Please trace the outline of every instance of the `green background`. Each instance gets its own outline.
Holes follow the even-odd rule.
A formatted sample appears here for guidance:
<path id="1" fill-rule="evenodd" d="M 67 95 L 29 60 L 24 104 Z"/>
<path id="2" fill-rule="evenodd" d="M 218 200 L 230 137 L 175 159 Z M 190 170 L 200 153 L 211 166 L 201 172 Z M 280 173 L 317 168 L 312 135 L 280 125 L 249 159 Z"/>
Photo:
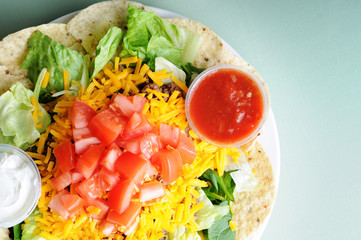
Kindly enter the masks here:
<path id="1" fill-rule="evenodd" d="M 259 71 L 268 85 L 271 93 L 272 105 L 279 131 L 281 147 L 281 171 L 279 191 L 273 213 L 262 239 L 361 239 L 361 129 L 360 125 L 361 121 L 361 1 L 321 0 L 299 0 L 295 1 L 277 0 L 231 0 L 227 1 L 193 0 L 151 0 L 141 2 L 147 5 L 163 8 L 180 14 L 203 23 L 216 32 Z M 83 8 L 97 1 L 84 0 L 80 1 L 57 1 L 43 0 L 21 1 L 17 0 L 9 1 L 1 0 L 0 13 L 0 38 L 26 27 L 48 22 L 63 15 Z"/>

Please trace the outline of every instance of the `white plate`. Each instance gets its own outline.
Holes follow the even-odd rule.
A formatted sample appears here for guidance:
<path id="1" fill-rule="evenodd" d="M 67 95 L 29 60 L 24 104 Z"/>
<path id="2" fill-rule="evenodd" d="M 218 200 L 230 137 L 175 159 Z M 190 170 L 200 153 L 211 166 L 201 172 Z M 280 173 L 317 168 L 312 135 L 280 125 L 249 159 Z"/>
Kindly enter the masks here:
<path id="1" fill-rule="evenodd" d="M 271 162 L 275 179 L 276 192 L 275 193 L 277 196 L 278 184 L 279 186 L 280 166 L 280 148 L 278 132 L 277 127 L 272 109 L 270 109 L 268 119 L 266 120 L 263 132 L 260 136 L 258 141 L 261 143 L 269 158 Z M 153 10 L 158 13 L 161 17 L 166 18 L 176 18 L 174 17 L 186 18 L 186 17 L 170 11 L 164 9 L 153 7 L 149 7 Z M 270 213 L 260 227 L 247 238 L 247 240 L 259 240 L 269 220 L 271 213 Z M 68 14 L 54 20 L 50 23 L 66 23 L 75 16 L 77 12 L 72 13 Z M 223 42 L 236 56 L 241 57 L 229 44 L 222 40 Z"/>

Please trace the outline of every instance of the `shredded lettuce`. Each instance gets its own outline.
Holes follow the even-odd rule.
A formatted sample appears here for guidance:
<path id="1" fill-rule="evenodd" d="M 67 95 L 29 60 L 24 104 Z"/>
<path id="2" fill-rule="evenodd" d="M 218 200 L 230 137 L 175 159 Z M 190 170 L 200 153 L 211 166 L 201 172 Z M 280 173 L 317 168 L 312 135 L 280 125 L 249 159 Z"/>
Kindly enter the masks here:
<path id="1" fill-rule="evenodd" d="M 108 31 L 105 36 L 101 39 L 96 49 L 96 56 L 92 64 L 92 73 L 90 79 L 93 79 L 97 73 L 101 70 L 114 55 L 117 49 L 122 38 L 123 32 L 120 28 L 113 26 L 112 26 Z"/>
<path id="2" fill-rule="evenodd" d="M 201 238 L 199 234 L 195 231 L 192 231 L 187 228 L 184 226 L 177 226 L 176 230 L 172 233 L 169 233 L 166 238 L 168 240 L 201 240 Z"/>
<path id="3" fill-rule="evenodd" d="M 225 215 L 229 213 L 230 209 L 228 205 L 213 205 L 211 201 L 208 198 L 202 189 L 198 189 L 199 195 L 198 199 L 199 201 L 204 203 L 204 207 L 200 209 L 197 213 L 197 217 L 196 222 L 198 225 L 200 230 L 207 229 L 211 227 L 215 221 L 219 219 Z"/>
<path id="4" fill-rule="evenodd" d="M 49 83 L 45 89 L 41 89 L 39 98 L 41 102 L 49 100 L 44 96 L 54 90 L 57 92 L 62 91 L 64 87 L 63 76 L 63 71 L 68 71 L 70 80 L 80 81 L 82 74 L 84 58 L 81 54 L 76 51 L 69 49 L 63 45 L 51 39 L 49 36 L 45 35 L 39 31 L 36 31 L 28 41 L 28 53 L 20 68 L 28 69 L 28 78 L 33 81 L 34 85 L 36 85 L 40 72 L 43 68 L 47 68 L 50 74 Z"/>
<path id="5" fill-rule="evenodd" d="M 26 222 L 23 227 L 22 235 L 21 240 L 46 240 L 38 235 L 34 235 L 34 231 L 37 227 L 37 222 L 35 221 L 35 217 L 41 217 L 41 213 L 39 211 L 37 207 L 28 218 Z"/>
<path id="6" fill-rule="evenodd" d="M 234 191 L 234 193 L 247 191 L 252 191 L 256 189 L 258 184 L 258 180 L 257 179 L 254 175 L 251 168 L 250 167 L 246 156 L 243 151 L 239 149 L 240 156 L 238 159 L 238 163 L 235 163 L 235 162 L 232 157 L 228 156 L 228 163 L 225 167 L 225 171 L 234 171 L 230 173 L 230 174 L 236 185 Z"/>
<path id="7" fill-rule="evenodd" d="M 186 75 L 184 71 L 180 69 L 171 62 L 166 59 L 163 57 L 158 57 L 156 58 L 155 59 L 155 71 L 158 71 L 166 69 L 167 71 L 167 73 L 169 73 L 173 72 L 174 76 L 181 81 L 185 83 L 186 77 Z M 172 82 L 171 78 L 166 78 L 168 79 L 162 79 L 162 80 L 164 84 L 168 84 Z"/>
<path id="8" fill-rule="evenodd" d="M 11 144 L 23 149 L 26 149 L 39 138 L 40 134 L 44 131 L 51 121 L 51 117 L 37 101 L 37 108 L 42 114 L 38 115 L 38 121 L 41 125 L 41 128 L 37 129 L 32 116 L 32 112 L 34 111 L 34 107 L 31 103 L 31 98 L 35 94 L 30 90 L 25 88 L 22 84 L 18 82 L 13 85 L 9 90 L 0 96 L 0 143 Z"/>
<path id="9" fill-rule="evenodd" d="M 187 30 L 174 25 L 163 19 L 155 16 L 153 12 L 145 12 L 129 4 L 127 18 L 128 22 L 127 26 L 128 30 L 123 40 L 123 48 L 120 54 L 121 57 L 137 56 L 141 58 L 146 62 L 149 62 L 149 66 L 154 70 L 155 58 L 161 56 L 165 58 L 174 64 L 179 67 L 188 62 L 193 62 L 200 46 L 202 39 L 197 35 Z"/>

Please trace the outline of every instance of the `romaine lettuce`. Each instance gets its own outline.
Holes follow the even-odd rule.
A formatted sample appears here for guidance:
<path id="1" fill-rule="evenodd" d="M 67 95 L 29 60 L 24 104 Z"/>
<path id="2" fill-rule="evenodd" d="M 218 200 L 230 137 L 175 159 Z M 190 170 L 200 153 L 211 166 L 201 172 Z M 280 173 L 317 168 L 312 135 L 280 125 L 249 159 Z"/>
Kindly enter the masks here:
<path id="1" fill-rule="evenodd" d="M 92 73 L 90 79 L 93 79 L 97 73 L 101 70 L 114 55 L 118 47 L 122 37 L 123 33 L 121 29 L 114 26 L 112 26 L 108 31 L 105 36 L 101 39 L 96 49 L 96 56 L 92 64 Z"/>
<path id="2" fill-rule="evenodd" d="M 156 16 L 151 12 L 145 12 L 129 4 L 127 17 L 128 23 L 127 27 L 128 31 L 123 40 L 123 48 L 120 54 L 121 57 L 137 56 L 141 58 L 146 62 L 149 62 L 150 67 L 154 69 L 155 58 L 161 56 L 172 62 L 174 64 L 179 67 L 188 62 L 193 62 L 197 53 L 201 43 L 201 39 L 198 35 L 194 34 L 187 30 L 174 25 L 163 19 Z"/>
<path id="3" fill-rule="evenodd" d="M 234 193 L 247 191 L 251 191 L 255 190 L 258 185 L 258 181 L 256 177 L 254 175 L 251 168 L 250 167 L 246 156 L 243 151 L 239 148 L 240 157 L 238 157 L 238 163 L 235 163 L 232 157 L 228 156 L 228 163 L 225 167 L 225 171 L 232 171 L 230 174 L 236 185 L 235 186 Z"/>
<path id="4" fill-rule="evenodd" d="M 167 73 L 169 73 L 173 72 L 174 76 L 181 81 L 185 83 L 186 77 L 186 75 L 184 71 L 180 69 L 172 63 L 163 57 L 157 57 L 155 60 L 155 71 L 158 71 L 166 69 L 167 71 Z M 162 79 L 163 83 L 166 84 L 173 82 L 170 77 L 166 79 Z"/>
<path id="5" fill-rule="evenodd" d="M 184 226 L 177 226 L 175 232 L 167 234 L 166 240 L 201 240 L 201 238 L 199 234 L 195 231 L 192 231 L 187 228 Z"/>
<path id="6" fill-rule="evenodd" d="M 40 96 L 40 102 L 46 101 L 44 95 L 54 90 L 57 92 L 62 91 L 64 87 L 63 76 L 63 71 L 68 71 L 70 80 L 80 81 L 82 74 L 84 58 L 81 54 L 76 51 L 69 49 L 63 45 L 51 39 L 49 36 L 45 35 L 39 31 L 36 31 L 28 41 L 28 53 L 20 68 L 28 69 L 28 78 L 33 81 L 35 86 L 42 68 L 47 68 L 50 74 L 49 83 L 45 89 L 41 89 Z"/>
<path id="7" fill-rule="evenodd" d="M 198 225 L 200 230 L 207 229 L 211 227 L 215 221 L 219 219 L 229 213 L 230 210 L 228 205 L 213 205 L 212 203 L 208 198 L 202 189 L 198 189 L 199 194 L 198 201 L 204 203 L 204 207 L 200 209 L 197 213 L 197 217 L 196 222 Z"/>
<path id="8" fill-rule="evenodd" d="M 35 216 L 40 217 L 41 217 L 41 213 L 39 211 L 37 207 L 27 219 L 26 223 L 24 224 L 23 229 L 21 240 L 44 240 L 44 238 L 43 238 L 38 235 L 35 235 L 34 237 L 34 231 L 37 227 L 36 221 L 35 220 Z"/>
<path id="9" fill-rule="evenodd" d="M 30 90 L 25 88 L 22 84 L 18 82 L 13 85 L 9 90 L 0 96 L 0 143 L 11 144 L 26 150 L 30 145 L 38 139 L 40 135 L 51 122 L 51 117 L 37 101 L 37 108 L 42 114 L 38 115 L 38 124 L 42 124 L 37 130 L 32 115 L 34 108 L 30 100 L 35 94 Z"/>

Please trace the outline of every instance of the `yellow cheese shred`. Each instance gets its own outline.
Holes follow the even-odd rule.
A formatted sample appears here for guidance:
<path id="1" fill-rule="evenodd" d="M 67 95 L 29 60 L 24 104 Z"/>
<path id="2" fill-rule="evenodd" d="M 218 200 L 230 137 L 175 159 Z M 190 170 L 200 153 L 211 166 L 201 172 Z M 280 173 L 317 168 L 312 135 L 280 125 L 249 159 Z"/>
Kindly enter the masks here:
<path id="1" fill-rule="evenodd" d="M 71 96 L 65 95 L 44 106 L 56 112 L 53 116 L 54 121 L 41 136 L 36 144 L 38 151 L 34 153 L 29 153 L 38 163 L 42 178 L 42 192 L 38 205 L 42 218 L 37 221 L 38 228 L 35 230 L 45 239 L 101 239 L 105 237 L 99 229 L 99 222 L 91 217 L 91 214 L 100 214 L 100 209 L 91 205 L 69 220 L 64 220 L 55 212 L 49 210 L 48 205 L 57 192 L 51 183 L 53 175 L 59 174 L 60 168 L 51 158 L 52 150 L 64 142 L 72 138 L 71 123 L 69 119 L 69 112 L 76 99 L 83 101 L 97 111 L 106 109 L 114 96 L 113 93 L 120 90 L 123 94 L 134 93 L 145 97 L 145 93 L 140 93 L 137 84 L 145 81 L 148 76 L 155 82 L 170 77 L 185 93 L 188 89 L 185 84 L 164 70 L 156 72 L 150 72 L 148 64 L 142 64 L 142 59 L 135 57 L 123 59 L 115 59 L 115 66 L 106 65 L 100 73 L 92 80 L 87 89 L 81 89 L 78 96 Z M 184 226 L 193 231 L 199 230 L 195 220 L 195 215 L 205 204 L 196 202 L 199 194 L 195 187 L 208 187 L 207 182 L 196 179 L 209 168 L 213 169 L 217 168 L 220 172 L 224 172 L 224 165 L 227 161 L 227 155 L 237 158 L 238 149 L 229 150 L 215 147 L 199 139 L 192 130 L 188 132 L 196 147 L 197 156 L 193 164 L 183 166 L 183 176 L 179 178 L 173 183 L 165 187 L 166 195 L 157 201 L 150 204 L 144 204 L 138 219 L 138 225 L 133 233 L 129 234 L 125 239 L 159 239 L 164 237 L 164 230 L 174 232 L 178 226 Z M 185 100 L 178 91 L 174 91 L 171 95 L 159 92 L 151 89 L 147 89 L 148 99 L 142 112 L 149 120 L 152 125 L 158 126 L 162 123 L 178 127 L 184 132 L 188 126 L 184 108 Z M 108 239 L 124 239 L 122 232 L 118 232 L 111 235 Z M 45 142 L 50 133 L 54 140 L 49 146 L 45 147 Z M 125 64 L 127 68 L 119 72 L 118 64 Z M 135 68 L 128 67 L 131 64 L 135 64 Z M 74 188 L 69 190 L 74 193 Z M 168 97 L 168 101 L 163 100 Z"/>

